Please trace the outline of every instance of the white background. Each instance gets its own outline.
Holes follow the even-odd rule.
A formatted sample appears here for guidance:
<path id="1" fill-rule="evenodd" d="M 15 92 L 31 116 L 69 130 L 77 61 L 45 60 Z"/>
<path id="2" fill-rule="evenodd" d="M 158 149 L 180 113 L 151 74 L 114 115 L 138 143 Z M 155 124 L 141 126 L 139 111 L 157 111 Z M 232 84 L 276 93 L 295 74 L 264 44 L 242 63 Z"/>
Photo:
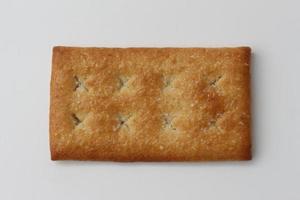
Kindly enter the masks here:
<path id="1" fill-rule="evenodd" d="M 0 199 L 46 200 L 61 199 L 65 200 L 94 199 L 125 199 L 132 200 L 147 199 L 152 200 L 169 199 L 242 200 L 265 199 L 280 200 L 284 199 L 295 200 L 300 198 L 300 50 L 300 1 L 284 0 L 228 0 L 224 1 L 210 0 L 102 0 L 86 1 L 64 0 L 40 1 L 30 0 L 26 1 L 0 0 L 0 125 Z M 224 46 L 249 45 L 253 48 L 252 73 L 253 107 L 253 127 L 254 159 L 249 162 L 189 163 L 141 163 L 129 164 L 94 162 L 50 162 L 48 139 L 49 86 L 51 65 L 51 53 L 53 45 L 92 46 Z"/>

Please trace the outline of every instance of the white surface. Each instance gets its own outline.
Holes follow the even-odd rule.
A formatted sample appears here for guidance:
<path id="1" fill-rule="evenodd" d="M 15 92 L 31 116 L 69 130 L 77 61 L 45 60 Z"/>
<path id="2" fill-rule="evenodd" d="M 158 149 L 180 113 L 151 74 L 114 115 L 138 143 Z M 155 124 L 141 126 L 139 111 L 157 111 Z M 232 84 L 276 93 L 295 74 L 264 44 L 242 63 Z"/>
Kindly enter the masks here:
<path id="1" fill-rule="evenodd" d="M 125 199 L 132 200 L 147 199 L 151 200 L 170 199 L 194 199 L 251 200 L 256 199 L 289 200 L 300 199 L 299 181 L 300 175 L 300 77 L 300 22 L 299 1 L 253 0 L 246 1 L 238 0 L 219 1 L 213 0 L 168 0 L 154 0 L 144 1 L 140 0 L 72 1 L 60 0 L 38 1 L 30 0 L 26 1 L 0 0 L 0 83 L 1 87 L 0 110 L 1 131 L 0 136 L 0 200 L 21 199 L 25 200 L 82 199 Z M 250 45 L 254 50 L 253 67 L 253 114 L 254 158 L 252 162 L 154 164 L 126 164 L 91 162 L 50 162 L 48 139 L 48 117 L 51 50 L 52 46 L 60 45 L 110 46 L 219 46 Z"/>

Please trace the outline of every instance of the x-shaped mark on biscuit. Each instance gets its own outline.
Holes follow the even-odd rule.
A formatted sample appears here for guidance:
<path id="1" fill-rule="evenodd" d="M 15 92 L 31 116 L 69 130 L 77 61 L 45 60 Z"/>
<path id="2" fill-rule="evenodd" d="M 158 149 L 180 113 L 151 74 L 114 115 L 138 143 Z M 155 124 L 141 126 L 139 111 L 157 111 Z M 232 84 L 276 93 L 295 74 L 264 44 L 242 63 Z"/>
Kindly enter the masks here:
<path id="1" fill-rule="evenodd" d="M 119 82 L 119 90 L 123 90 L 122 89 L 127 87 L 127 83 L 129 79 L 129 78 L 122 76 L 121 76 L 118 78 Z"/>
<path id="2" fill-rule="evenodd" d="M 78 76 L 76 76 L 74 77 L 75 81 L 75 86 L 74 91 L 79 90 L 83 90 L 88 91 L 88 90 L 83 81 L 78 78 Z"/>
<path id="3" fill-rule="evenodd" d="M 173 118 L 169 115 L 171 114 L 164 114 L 163 117 L 163 126 L 168 129 L 175 130 L 177 129 L 173 126 L 172 122 L 173 120 Z"/>
<path id="4" fill-rule="evenodd" d="M 217 82 L 222 78 L 222 75 L 219 76 L 211 81 L 209 82 L 209 86 L 214 86 L 212 87 L 216 86 Z"/>
<path id="5" fill-rule="evenodd" d="M 171 76 L 166 76 L 168 77 L 164 77 L 163 80 L 163 89 L 167 89 L 167 88 L 171 87 L 171 84 L 173 80 L 173 77 Z"/>
<path id="6" fill-rule="evenodd" d="M 74 125 L 77 126 L 82 122 L 75 113 L 72 113 L 72 117 Z"/>
<path id="7" fill-rule="evenodd" d="M 118 124 L 117 125 L 114 129 L 114 131 L 120 130 L 124 128 L 128 129 L 129 131 L 129 127 L 127 123 L 129 119 L 131 116 L 129 115 L 125 115 L 119 114 L 117 117 Z"/>

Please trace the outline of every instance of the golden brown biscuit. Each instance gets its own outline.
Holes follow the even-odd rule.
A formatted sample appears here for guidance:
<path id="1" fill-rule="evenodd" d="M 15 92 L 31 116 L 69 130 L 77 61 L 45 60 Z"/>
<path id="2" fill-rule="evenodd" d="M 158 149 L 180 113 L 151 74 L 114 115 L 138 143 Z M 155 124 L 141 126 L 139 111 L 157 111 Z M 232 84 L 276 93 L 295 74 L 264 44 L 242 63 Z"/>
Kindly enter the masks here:
<path id="1" fill-rule="evenodd" d="M 250 123 L 250 76 L 249 72 L 251 51 L 249 47 L 227 48 L 92 48 L 54 47 L 53 54 L 51 89 L 50 124 L 50 136 L 51 156 L 52 160 L 100 160 L 123 161 L 188 161 L 211 160 L 251 160 Z"/>

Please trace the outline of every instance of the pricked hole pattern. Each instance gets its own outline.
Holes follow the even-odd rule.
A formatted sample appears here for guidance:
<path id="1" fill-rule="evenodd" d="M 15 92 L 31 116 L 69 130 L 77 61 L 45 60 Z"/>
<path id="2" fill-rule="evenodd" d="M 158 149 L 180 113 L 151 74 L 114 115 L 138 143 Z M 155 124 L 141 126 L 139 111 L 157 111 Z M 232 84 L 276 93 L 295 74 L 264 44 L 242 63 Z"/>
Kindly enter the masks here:
<path id="1" fill-rule="evenodd" d="M 177 130 L 175 126 L 174 128 L 172 121 L 173 121 L 173 119 L 170 114 L 163 114 L 163 128 L 166 129 L 175 130 L 173 131 Z"/>
<path id="2" fill-rule="evenodd" d="M 112 130 L 117 131 L 119 131 L 124 128 L 130 131 L 130 128 L 127 123 L 131 116 L 131 115 L 118 114 L 117 117 L 117 122 L 118 120 L 117 126 Z M 173 118 L 168 112 L 167 114 L 163 114 L 162 121 L 163 119 L 163 127 L 164 129 L 168 129 L 174 131 L 178 129 L 173 125 L 172 120 L 173 122 Z M 75 86 L 74 91 L 81 89 L 88 91 L 87 87 L 85 86 L 83 81 L 77 76 L 74 77 L 75 81 Z M 119 85 L 119 89 L 120 91 L 125 88 L 128 87 L 127 84 L 129 80 L 129 78 L 125 76 L 120 76 L 118 77 Z M 207 129 L 208 128 L 220 128 L 217 126 L 217 122 L 221 116 L 225 113 L 218 113 L 215 118 L 209 121 Z M 172 83 L 173 79 L 173 78 L 169 76 L 165 77 L 163 77 L 163 89 L 170 88 Z M 82 122 L 75 113 L 72 113 L 71 116 L 75 127 L 82 123 Z M 215 87 L 220 79 L 222 78 L 222 75 L 221 75 L 209 82 L 209 86 Z"/>
<path id="3" fill-rule="evenodd" d="M 124 128 L 128 129 L 126 130 L 130 130 L 130 129 L 127 123 L 131 116 L 132 115 L 128 115 L 118 114 L 117 116 L 117 120 L 118 124 L 117 125 L 114 129 L 114 131 L 118 131 Z"/>
<path id="4" fill-rule="evenodd" d="M 77 89 L 82 89 L 86 91 L 88 91 L 88 90 L 83 81 L 81 80 L 80 79 L 78 76 L 74 76 L 75 82 L 75 86 L 74 91 L 79 90 Z"/>

